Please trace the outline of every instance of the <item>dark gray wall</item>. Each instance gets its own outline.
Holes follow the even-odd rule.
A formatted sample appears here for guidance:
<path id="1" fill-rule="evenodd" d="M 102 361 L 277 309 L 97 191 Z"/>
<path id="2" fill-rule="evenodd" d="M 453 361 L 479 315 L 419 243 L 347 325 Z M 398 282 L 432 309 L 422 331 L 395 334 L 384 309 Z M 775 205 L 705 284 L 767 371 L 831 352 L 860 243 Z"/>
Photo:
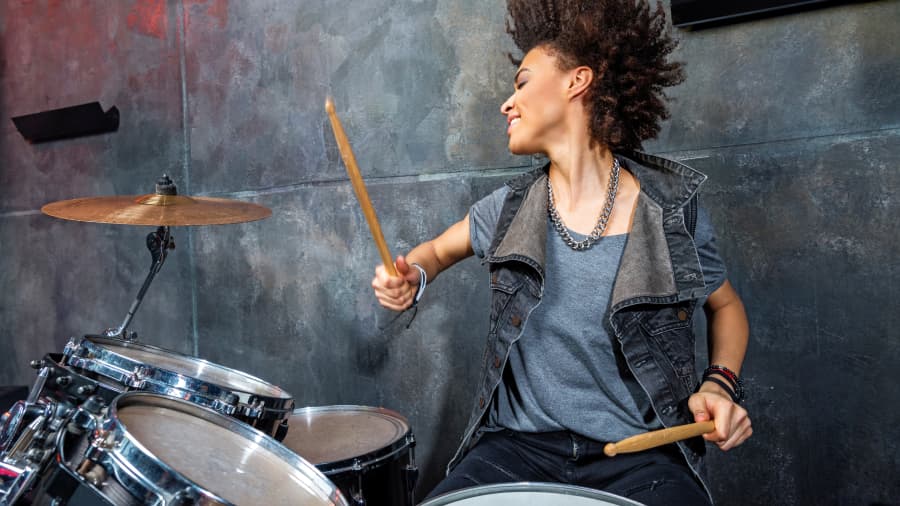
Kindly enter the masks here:
<path id="1" fill-rule="evenodd" d="M 378 257 L 346 177 L 322 107 L 325 95 L 333 94 L 393 252 L 404 252 L 462 217 L 471 203 L 533 161 L 508 155 L 499 105 L 511 90 L 503 3 L 468 0 L 295 1 L 157 0 L 55 2 L 45 1 L 0 3 L 0 110 L 3 118 L 95 100 L 121 110 L 122 125 L 115 134 L 37 145 L 26 144 L 6 118 L 0 124 L 0 350 L 7 360 L 0 370 L 0 384 L 32 383 L 28 360 L 60 350 L 68 336 L 98 331 L 121 321 L 150 264 L 142 239 L 151 228 L 62 222 L 39 214 L 43 203 L 78 196 L 148 193 L 162 171 L 174 176 L 182 193 L 240 198 L 269 206 L 274 217 L 251 224 L 174 229 L 178 245 L 152 287 L 133 325 L 144 342 L 188 353 L 261 377 L 292 392 L 298 405 L 383 405 L 408 416 L 417 437 L 421 494 L 435 484 L 461 433 L 482 350 L 487 298 L 484 269 L 471 259 L 433 283 L 412 327 L 376 306 L 368 284 Z M 674 91 L 673 118 L 648 150 L 680 159 L 711 175 L 703 200 L 712 212 L 733 282 L 745 299 L 754 332 L 745 369 L 756 436 L 728 455 L 711 448 L 711 472 L 716 495 L 722 504 L 891 504 L 900 495 L 897 392 L 890 375 L 900 363 L 896 224 L 900 127 L 900 49 L 895 32 L 900 18 L 900 2 L 887 0 L 821 10 L 697 32 L 679 32 L 689 80 Z"/>

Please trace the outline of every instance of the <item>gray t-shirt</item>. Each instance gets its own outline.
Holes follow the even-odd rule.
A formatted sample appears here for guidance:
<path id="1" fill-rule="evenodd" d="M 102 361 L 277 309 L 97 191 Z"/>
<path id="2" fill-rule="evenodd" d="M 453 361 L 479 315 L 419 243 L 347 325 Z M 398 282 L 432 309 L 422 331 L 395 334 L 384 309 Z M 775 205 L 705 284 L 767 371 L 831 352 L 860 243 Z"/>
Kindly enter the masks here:
<path id="1" fill-rule="evenodd" d="M 502 427 L 524 432 L 540 432 L 567 430 L 601 441 L 613 441 L 662 426 L 653 411 L 646 393 L 631 374 L 608 323 L 609 299 L 628 234 L 603 237 L 588 250 L 575 252 L 565 244 L 548 219 L 544 292 L 541 301 L 529 316 L 519 340 L 512 345 L 503 383 L 491 407 L 489 426 Z M 483 257 L 492 240 L 503 202 L 509 190 L 505 185 L 471 207 L 470 214 L 471 243 L 477 256 Z M 695 236 L 709 295 L 725 280 L 724 266 L 715 249 L 712 230 L 706 212 L 700 212 Z M 570 230 L 576 241 L 586 238 Z"/>

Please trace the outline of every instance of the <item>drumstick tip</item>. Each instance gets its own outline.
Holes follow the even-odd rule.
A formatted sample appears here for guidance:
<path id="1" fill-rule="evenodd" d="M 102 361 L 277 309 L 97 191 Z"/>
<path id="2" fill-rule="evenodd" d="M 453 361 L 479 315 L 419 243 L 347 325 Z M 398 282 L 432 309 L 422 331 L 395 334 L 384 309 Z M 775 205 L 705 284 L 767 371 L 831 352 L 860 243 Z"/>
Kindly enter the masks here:
<path id="1" fill-rule="evenodd" d="M 604 446 L 604 454 L 605 454 L 609 457 L 613 457 L 617 455 L 617 451 L 616 444 L 614 443 L 609 443 Z"/>
<path id="2" fill-rule="evenodd" d="M 330 97 L 326 97 L 325 106 L 326 112 L 329 114 L 334 114 L 335 112 L 333 101 L 331 97 L 329 96 Z"/>

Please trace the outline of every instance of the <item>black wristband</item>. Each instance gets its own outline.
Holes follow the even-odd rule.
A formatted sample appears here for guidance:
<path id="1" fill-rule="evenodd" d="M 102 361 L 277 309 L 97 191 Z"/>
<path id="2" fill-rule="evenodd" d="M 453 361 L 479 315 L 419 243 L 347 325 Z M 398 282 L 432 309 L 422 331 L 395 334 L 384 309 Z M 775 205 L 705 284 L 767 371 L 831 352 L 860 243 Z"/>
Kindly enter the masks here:
<path id="1" fill-rule="evenodd" d="M 731 387 L 731 391 L 737 392 L 738 388 L 738 384 L 728 375 L 716 370 L 707 369 L 702 376 L 704 380 L 708 378 L 713 375 L 716 375 L 726 380 Z"/>
<path id="2" fill-rule="evenodd" d="M 708 381 L 715 383 L 727 391 L 732 400 L 735 404 L 739 404 L 739 399 L 737 395 L 733 389 L 727 384 L 721 380 L 708 375 L 703 377 L 703 382 Z"/>

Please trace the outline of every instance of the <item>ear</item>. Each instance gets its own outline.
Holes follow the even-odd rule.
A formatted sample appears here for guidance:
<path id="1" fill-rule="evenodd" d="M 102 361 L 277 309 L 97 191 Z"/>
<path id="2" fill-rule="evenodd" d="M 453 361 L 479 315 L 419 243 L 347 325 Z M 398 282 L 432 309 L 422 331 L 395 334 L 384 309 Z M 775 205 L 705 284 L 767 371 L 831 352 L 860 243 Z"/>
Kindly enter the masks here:
<path id="1" fill-rule="evenodd" d="M 594 72 L 589 66 L 580 66 L 571 70 L 567 90 L 567 97 L 571 100 L 583 96 L 588 90 L 594 79 Z"/>

